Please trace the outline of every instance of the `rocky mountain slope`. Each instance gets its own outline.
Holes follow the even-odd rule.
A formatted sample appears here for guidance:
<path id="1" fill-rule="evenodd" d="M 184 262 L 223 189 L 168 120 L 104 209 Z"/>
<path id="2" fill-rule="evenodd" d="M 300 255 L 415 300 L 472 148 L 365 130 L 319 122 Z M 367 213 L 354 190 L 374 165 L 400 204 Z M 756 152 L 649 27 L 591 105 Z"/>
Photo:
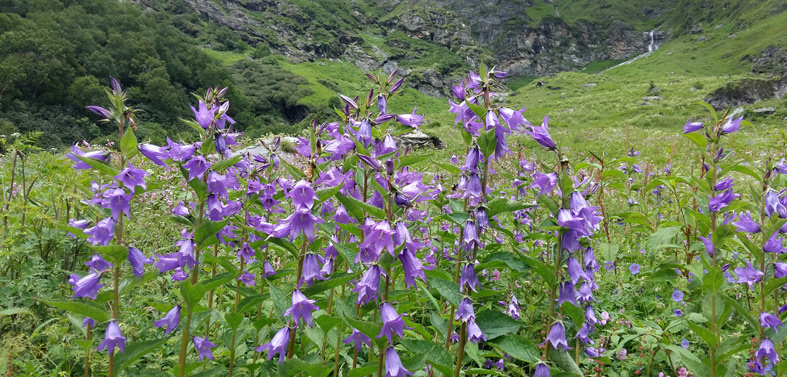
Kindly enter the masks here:
<path id="1" fill-rule="evenodd" d="M 176 24 L 189 31 L 204 21 L 230 30 L 251 46 L 264 47 L 294 63 L 324 58 L 347 60 L 363 70 L 383 69 L 388 72 L 399 68 L 404 75 L 416 74 L 410 83 L 426 94 L 439 96 L 449 92 L 451 78 L 482 61 L 493 64 L 515 76 L 538 76 L 580 69 L 593 61 L 622 60 L 646 51 L 651 43 L 649 28 L 663 20 L 677 1 L 636 0 L 623 3 L 607 0 L 590 2 L 582 7 L 581 1 L 529 0 L 499 0 L 488 2 L 461 0 L 190 0 L 138 0 L 147 8 L 193 14 Z M 664 32 L 657 31 L 654 38 L 664 39 Z"/>

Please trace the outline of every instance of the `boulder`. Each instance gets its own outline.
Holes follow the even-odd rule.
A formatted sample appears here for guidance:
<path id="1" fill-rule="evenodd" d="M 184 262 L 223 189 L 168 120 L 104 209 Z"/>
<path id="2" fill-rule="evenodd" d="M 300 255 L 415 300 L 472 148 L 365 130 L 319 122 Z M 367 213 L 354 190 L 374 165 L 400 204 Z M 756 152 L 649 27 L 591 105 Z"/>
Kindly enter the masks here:
<path id="1" fill-rule="evenodd" d="M 764 107 L 762 108 L 758 108 L 751 111 L 755 113 L 756 114 L 764 114 L 762 115 L 768 114 L 772 114 L 776 112 L 776 108 L 774 107 Z"/>
<path id="2" fill-rule="evenodd" d="M 597 86 L 597 83 L 587 83 L 582 85 L 584 86 L 582 87 L 587 88 L 593 88 Z"/>
<path id="3" fill-rule="evenodd" d="M 439 149 L 443 148 L 444 145 L 441 139 L 435 136 L 431 136 L 419 131 L 414 131 L 402 135 L 396 136 L 395 139 L 400 148 L 410 147 L 416 149 L 420 148 Z"/>
<path id="4" fill-rule="evenodd" d="M 646 96 L 648 97 L 643 97 L 642 100 L 646 102 L 653 101 L 659 101 L 665 98 L 661 96 Z"/>

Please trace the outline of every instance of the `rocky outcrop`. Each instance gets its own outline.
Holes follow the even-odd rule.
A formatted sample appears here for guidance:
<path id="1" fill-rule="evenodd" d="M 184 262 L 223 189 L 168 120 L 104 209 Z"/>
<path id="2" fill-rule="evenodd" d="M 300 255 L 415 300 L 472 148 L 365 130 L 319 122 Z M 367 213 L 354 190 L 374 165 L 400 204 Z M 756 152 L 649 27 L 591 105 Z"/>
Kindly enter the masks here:
<path id="1" fill-rule="evenodd" d="M 751 59 L 751 69 L 753 73 L 763 74 L 780 75 L 782 76 L 787 75 L 787 48 L 771 46 L 764 49 L 758 57 Z"/>
<path id="2" fill-rule="evenodd" d="M 718 110 L 723 110 L 732 107 L 737 107 L 745 105 L 753 104 L 759 101 L 772 98 L 782 98 L 787 92 L 787 77 L 771 80 L 755 79 L 744 79 L 736 82 L 730 83 L 714 91 L 705 101 Z"/>

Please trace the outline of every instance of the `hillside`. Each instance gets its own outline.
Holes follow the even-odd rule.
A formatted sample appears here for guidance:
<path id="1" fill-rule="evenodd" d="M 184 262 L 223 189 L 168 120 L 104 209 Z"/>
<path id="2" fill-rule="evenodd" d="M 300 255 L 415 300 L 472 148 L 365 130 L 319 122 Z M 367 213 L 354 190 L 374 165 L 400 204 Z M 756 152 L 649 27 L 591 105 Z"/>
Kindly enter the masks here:
<path id="1" fill-rule="evenodd" d="M 140 0 L 136 3 L 96 3 L 85 0 L 33 3 L 17 0 L 0 5 L 0 133 L 44 131 L 40 146 L 60 148 L 80 140 L 103 142 L 114 139 L 110 131 L 97 126 L 83 104 L 104 102 L 102 89 L 111 74 L 130 88 L 140 120 L 141 136 L 158 142 L 187 128 L 177 120 L 188 115 L 189 93 L 203 92 L 208 85 L 230 85 L 233 117 L 239 120 L 239 128 L 252 137 L 268 133 L 296 133 L 314 117 L 328 119 L 339 102 L 335 92 L 357 95 L 368 85 L 363 72 L 397 72 L 406 78 L 406 89 L 392 111 L 409 112 L 415 104 L 432 122 L 431 128 L 452 123 L 443 98 L 462 74 L 484 62 L 509 72 L 507 99 L 515 105 L 528 105 L 536 118 L 552 111 L 556 125 L 661 125 L 672 124 L 685 114 L 684 108 L 732 81 L 754 75 L 781 75 L 787 59 L 787 37 L 781 31 L 787 5 L 775 0 L 753 2 L 740 0 L 602 1 L 568 0 L 496 0 L 492 4 L 462 0 L 298 1 L 270 0 Z M 661 47 L 648 57 L 599 75 L 601 71 L 647 51 L 650 46 Z M 664 99 L 640 107 L 652 85 L 661 88 Z M 784 111 L 778 99 L 766 99 L 762 107 L 776 106 L 773 120 Z"/>

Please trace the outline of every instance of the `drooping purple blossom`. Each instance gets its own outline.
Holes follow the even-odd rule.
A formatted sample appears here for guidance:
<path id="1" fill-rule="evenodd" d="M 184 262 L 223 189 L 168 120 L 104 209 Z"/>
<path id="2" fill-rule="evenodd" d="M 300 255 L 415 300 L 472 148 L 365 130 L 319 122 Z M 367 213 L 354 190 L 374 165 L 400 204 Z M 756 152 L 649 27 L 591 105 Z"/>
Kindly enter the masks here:
<path id="1" fill-rule="evenodd" d="M 455 314 L 454 320 L 465 322 L 467 322 L 470 320 L 475 320 L 475 316 L 472 302 L 469 298 L 465 297 L 460 303 Z"/>
<path id="2" fill-rule="evenodd" d="M 101 256 L 97 254 L 93 254 L 93 255 L 89 261 L 83 264 L 98 272 L 103 272 L 108 269 L 113 267 L 112 264 L 104 260 Z"/>
<path id="3" fill-rule="evenodd" d="M 745 283 L 749 285 L 750 289 L 754 287 L 752 286 L 763 278 L 764 274 L 762 271 L 757 270 L 753 268 L 751 262 L 747 260 L 747 266 L 744 268 L 735 268 L 734 271 L 738 278 L 737 283 Z"/>
<path id="4" fill-rule="evenodd" d="M 478 343 L 482 341 L 486 341 L 487 337 L 483 333 L 479 327 L 474 320 L 467 321 L 467 339 L 472 343 Z"/>
<path id="5" fill-rule="evenodd" d="M 129 163 L 129 167 L 123 169 L 117 176 L 113 177 L 121 182 L 129 189 L 133 192 L 136 186 L 146 189 L 146 185 L 144 179 L 149 173 L 141 169 L 138 169 L 133 166 L 133 164 Z"/>
<path id="6" fill-rule="evenodd" d="M 250 273 L 247 269 L 243 274 L 241 274 L 239 278 L 237 280 L 245 284 L 247 288 L 248 287 L 251 286 L 255 286 L 256 288 L 256 284 L 255 280 L 256 276 L 254 273 Z"/>
<path id="7" fill-rule="evenodd" d="M 570 349 L 567 342 L 566 338 L 565 329 L 562 323 L 558 321 L 554 323 L 549 332 L 545 341 L 540 345 L 546 344 L 547 342 L 551 343 L 552 347 L 555 349 L 561 348 L 564 350 Z"/>
<path id="8" fill-rule="evenodd" d="M 195 348 L 198 352 L 198 357 L 201 362 L 205 358 L 212 360 L 214 359 L 211 348 L 216 347 L 216 345 L 207 339 L 209 338 L 203 338 L 194 336 L 192 339 Z"/>
<path id="9" fill-rule="evenodd" d="M 371 342 L 370 338 L 363 333 L 353 327 L 352 333 L 350 336 L 343 340 L 343 343 L 348 344 L 353 344 L 356 350 L 360 351 L 364 343 L 367 347 L 372 348 Z"/>
<path id="10" fill-rule="evenodd" d="M 379 289 L 380 277 L 380 267 L 377 265 L 371 265 L 369 268 L 353 289 L 352 291 L 358 293 L 357 304 L 364 304 L 377 299 L 377 294 Z"/>
<path id="11" fill-rule="evenodd" d="M 105 286 L 104 284 L 98 284 L 101 276 L 98 272 L 94 271 L 80 278 L 77 274 L 70 274 L 69 283 L 73 285 L 72 290 L 75 292 L 72 298 L 83 297 L 88 297 L 95 300 L 99 289 Z"/>
<path id="12" fill-rule="evenodd" d="M 178 327 L 180 322 L 180 312 L 181 308 L 180 305 L 176 305 L 161 319 L 153 322 L 154 326 L 160 328 L 166 326 L 165 336 L 168 335 Z"/>
<path id="13" fill-rule="evenodd" d="M 413 374 L 404 367 L 394 347 L 391 346 L 386 349 L 385 358 L 385 368 L 386 370 L 385 377 L 405 377 Z"/>
<path id="14" fill-rule="evenodd" d="M 474 269 L 474 265 L 467 263 L 463 269 L 459 280 L 460 292 L 465 290 L 467 288 L 471 289 L 473 292 L 477 292 L 477 288 L 481 286 L 480 285 L 477 274 Z"/>
<path id="15" fill-rule="evenodd" d="M 760 227 L 757 223 L 753 221 L 750 210 L 743 213 L 742 211 L 739 215 L 739 221 L 731 223 L 736 227 L 738 231 L 755 234 L 761 231 Z"/>
<path id="16" fill-rule="evenodd" d="M 279 364 L 283 363 L 286 352 L 286 349 L 289 342 L 290 330 L 289 328 L 285 326 L 277 332 L 269 343 L 262 344 L 262 345 L 254 349 L 258 352 L 263 352 L 267 351 L 267 359 L 270 360 L 277 354 L 279 354 L 279 358 L 278 360 Z"/>
<path id="17" fill-rule="evenodd" d="M 779 319 L 779 318 L 766 312 L 762 312 L 760 315 L 760 322 L 762 327 L 765 328 L 770 327 L 777 331 L 779 326 L 783 326 L 783 323 Z"/>
<path id="18" fill-rule="evenodd" d="M 393 345 L 394 334 L 403 339 L 403 329 L 413 329 L 405 324 L 402 318 L 390 304 L 385 302 L 381 305 L 381 309 L 380 311 L 383 325 L 380 334 L 375 338 L 380 338 L 384 335 L 388 340 L 390 345 Z"/>
<path id="19" fill-rule="evenodd" d="M 85 229 L 84 233 L 90 236 L 86 240 L 94 245 L 107 246 L 114 236 L 114 228 L 115 224 L 114 220 L 110 217 L 104 219 L 99 221 L 95 226 Z"/>
<path id="20" fill-rule="evenodd" d="M 772 363 L 777 364 L 780 359 L 778 354 L 775 349 L 773 342 L 768 338 L 766 338 L 761 341 L 758 349 L 755 354 L 756 359 L 760 361 L 763 357 L 767 357 Z"/>
<path id="21" fill-rule="evenodd" d="M 154 263 L 154 259 L 145 257 L 141 250 L 140 250 L 135 247 L 129 247 L 128 254 L 128 260 L 132 267 L 133 273 L 139 280 L 144 274 L 144 265 Z"/>
<path id="22" fill-rule="evenodd" d="M 310 327 L 313 327 L 312 312 L 320 309 L 314 304 L 317 300 L 309 300 L 303 293 L 298 290 L 295 290 L 292 295 L 291 302 L 291 307 L 286 310 L 283 314 L 285 316 L 291 315 L 296 326 L 297 326 L 302 318 Z"/>
<path id="23" fill-rule="evenodd" d="M 112 320 L 108 323 L 107 327 L 104 340 L 98 345 L 97 350 L 98 351 L 106 350 L 110 353 L 114 353 L 116 346 L 124 354 L 125 348 L 125 343 L 126 339 L 122 335 L 121 331 L 118 325 L 116 320 Z"/>

